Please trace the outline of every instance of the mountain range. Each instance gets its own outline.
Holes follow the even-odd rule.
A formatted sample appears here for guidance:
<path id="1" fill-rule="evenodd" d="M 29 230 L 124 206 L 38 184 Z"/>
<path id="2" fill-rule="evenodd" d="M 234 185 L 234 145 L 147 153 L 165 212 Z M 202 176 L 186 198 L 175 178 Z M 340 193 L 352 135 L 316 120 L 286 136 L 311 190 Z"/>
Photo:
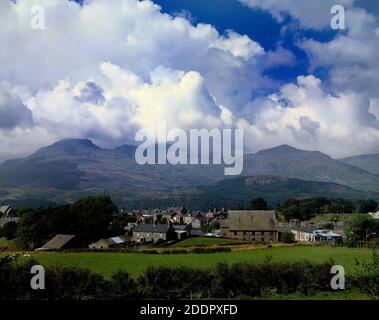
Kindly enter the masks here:
<path id="1" fill-rule="evenodd" d="M 70 202 L 82 196 L 109 193 L 119 205 L 138 206 L 154 206 L 174 202 L 182 202 L 188 205 L 205 206 L 207 201 L 214 206 L 220 206 L 232 201 L 240 203 L 256 196 L 264 196 L 269 202 L 276 202 L 291 197 L 303 197 L 316 196 L 343 197 L 355 199 L 372 197 L 379 200 L 379 155 L 362 156 L 337 160 L 321 152 L 300 150 L 287 145 L 283 145 L 253 154 L 246 154 L 244 158 L 244 169 L 242 175 L 237 177 L 225 177 L 223 165 L 138 165 L 133 157 L 137 146 L 124 145 L 115 149 L 102 149 L 86 139 L 65 139 L 38 150 L 28 157 L 6 161 L 0 164 L 0 201 L 18 205 L 41 205 Z"/>

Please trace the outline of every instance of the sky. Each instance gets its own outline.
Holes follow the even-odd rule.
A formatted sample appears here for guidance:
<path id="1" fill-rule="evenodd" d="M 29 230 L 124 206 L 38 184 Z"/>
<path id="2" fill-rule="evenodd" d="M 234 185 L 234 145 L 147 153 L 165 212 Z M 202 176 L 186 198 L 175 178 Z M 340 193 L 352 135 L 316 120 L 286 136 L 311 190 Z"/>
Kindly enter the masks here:
<path id="1" fill-rule="evenodd" d="M 59 0 L 1 0 L 0 6 L 0 161 L 25 156 L 40 148 L 63 138 L 88 138 L 101 147 L 110 148 L 133 142 L 138 129 L 155 129 L 159 121 L 166 121 L 168 129 L 181 128 L 187 130 L 197 128 L 244 128 L 246 153 L 285 144 L 308 150 L 318 150 L 337 158 L 359 154 L 379 153 L 379 33 L 379 2 L 372 0 L 339 0 L 345 11 L 345 30 L 332 30 L 330 22 L 333 17 L 330 11 L 336 0 L 205 0 L 93 0 L 81 1 Z M 32 8 L 35 4 L 44 9 L 45 29 L 31 28 Z"/>

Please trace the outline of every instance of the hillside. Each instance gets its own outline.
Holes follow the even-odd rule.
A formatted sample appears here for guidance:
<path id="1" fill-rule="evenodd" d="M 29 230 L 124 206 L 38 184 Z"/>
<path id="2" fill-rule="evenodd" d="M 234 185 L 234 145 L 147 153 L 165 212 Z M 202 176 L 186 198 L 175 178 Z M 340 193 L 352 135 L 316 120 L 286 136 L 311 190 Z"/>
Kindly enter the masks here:
<path id="1" fill-rule="evenodd" d="M 336 183 L 348 186 L 359 190 L 368 191 L 379 191 L 379 177 L 367 171 L 349 164 L 333 159 L 327 155 L 317 151 L 306 151 L 297 149 L 286 145 L 282 145 L 271 149 L 263 150 L 255 154 L 246 155 L 244 170 L 244 175 L 270 175 L 300 179 L 305 180 Z"/>
<path id="2" fill-rule="evenodd" d="M 372 173 L 375 174 L 379 175 L 379 154 L 371 154 L 369 155 L 362 155 L 351 157 L 340 159 L 340 161 L 347 164 L 352 165 Z"/>
<path id="3" fill-rule="evenodd" d="M 273 206 L 282 201 L 292 197 L 298 198 L 315 197 L 345 198 L 354 199 L 374 198 L 379 200 L 379 193 L 359 191 L 346 186 L 333 183 L 309 181 L 297 179 L 272 176 L 251 176 L 249 177 L 240 177 L 221 181 L 212 186 L 204 186 L 196 188 L 197 194 L 193 191 L 182 198 L 183 203 L 196 203 L 196 206 L 204 209 L 215 206 L 224 207 L 234 204 L 238 206 L 246 204 L 250 200 L 257 197 L 263 197 Z"/>

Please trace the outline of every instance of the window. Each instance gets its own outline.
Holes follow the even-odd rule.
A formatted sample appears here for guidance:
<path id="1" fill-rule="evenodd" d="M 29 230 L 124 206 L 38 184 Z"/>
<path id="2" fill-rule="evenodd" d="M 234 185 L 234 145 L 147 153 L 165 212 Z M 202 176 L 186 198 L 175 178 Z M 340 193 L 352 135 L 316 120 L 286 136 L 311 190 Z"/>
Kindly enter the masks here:
<path id="1" fill-rule="evenodd" d="M 262 230 L 261 235 L 264 235 L 264 232 Z"/>
<path id="2" fill-rule="evenodd" d="M 237 232 L 235 230 L 234 235 L 237 236 Z"/>

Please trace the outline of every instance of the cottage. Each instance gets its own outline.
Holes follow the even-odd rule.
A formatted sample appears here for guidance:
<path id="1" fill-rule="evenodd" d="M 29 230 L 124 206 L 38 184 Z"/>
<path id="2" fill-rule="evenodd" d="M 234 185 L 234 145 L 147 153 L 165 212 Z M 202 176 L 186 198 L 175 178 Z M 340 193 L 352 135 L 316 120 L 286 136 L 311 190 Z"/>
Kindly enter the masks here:
<path id="1" fill-rule="evenodd" d="M 190 213 L 187 213 L 187 214 L 183 216 L 183 223 L 187 225 L 191 225 L 192 223 L 193 218 Z"/>
<path id="2" fill-rule="evenodd" d="M 294 240 L 298 242 L 314 242 L 315 240 L 315 235 L 314 233 L 315 227 L 309 226 L 296 226 L 290 228 L 292 233 L 294 234 Z"/>
<path id="3" fill-rule="evenodd" d="M 192 228 L 196 229 L 200 229 L 205 225 L 207 221 L 206 217 L 199 212 L 192 220 L 191 222 Z"/>
<path id="4" fill-rule="evenodd" d="M 165 224 L 156 224 L 158 225 L 150 224 L 139 224 L 134 228 L 133 233 L 133 241 L 137 243 L 154 242 L 175 240 L 177 237 L 175 230 L 172 226 Z"/>
<path id="5" fill-rule="evenodd" d="M 1 207 L 0 205 L 0 218 L 9 218 L 11 216 L 12 212 L 13 211 L 11 207 L 6 205 L 2 205 Z"/>
<path id="6" fill-rule="evenodd" d="M 35 251 L 40 251 L 59 250 L 71 248 L 75 248 L 77 245 L 77 239 L 75 235 L 66 235 L 58 234 L 50 240 L 41 247 L 36 249 Z"/>
<path id="7" fill-rule="evenodd" d="M 232 210 L 228 212 L 228 218 L 221 221 L 221 231 L 224 238 L 231 238 L 249 241 L 266 243 L 269 242 L 278 242 L 278 228 L 276 218 L 275 211 L 251 210 Z"/>
<path id="8" fill-rule="evenodd" d="M 101 250 L 102 249 L 109 249 L 120 246 L 126 243 L 127 241 L 127 239 L 125 237 L 121 236 L 117 237 L 114 237 L 106 239 L 101 239 L 98 241 L 89 245 L 89 249 Z"/>
<path id="9" fill-rule="evenodd" d="M 173 227 L 177 235 L 178 240 L 181 240 L 191 235 L 192 227 L 191 225 L 173 225 Z"/>

